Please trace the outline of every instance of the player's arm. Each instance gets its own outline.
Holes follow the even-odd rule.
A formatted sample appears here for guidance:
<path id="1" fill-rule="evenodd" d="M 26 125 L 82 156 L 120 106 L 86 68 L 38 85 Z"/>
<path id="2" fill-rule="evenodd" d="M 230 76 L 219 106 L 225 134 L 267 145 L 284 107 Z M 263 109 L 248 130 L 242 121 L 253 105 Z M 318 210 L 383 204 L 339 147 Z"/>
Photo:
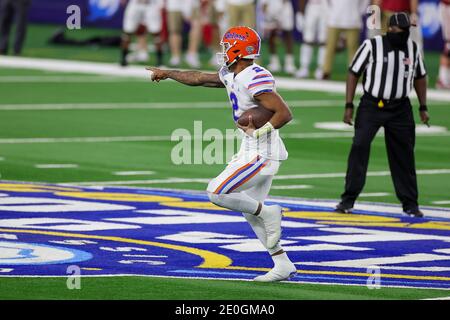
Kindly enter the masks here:
<path id="1" fill-rule="evenodd" d="M 292 114 L 289 108 L 285 102 L 279 94 L 273 91 L 269 91 L 271 92 L 266 92 L 255 95 L 254 98 L 258 105 L 263 107 L 273 112 L 274 113 L 272 117 L 265 125 L 258 129 L 257 130 L 255 126 L 250 115 L 248 126 L 244 126 L 237 124 L 237 126 L 243 130 L 247 134 L 257 139 L 264 135 L 269 133 L 275 129 L 279 129 L 292 120 Z"/>
<path id="2" fill-rule="evenodd" d="M 225 87 L 221 81 L 218 73 L 208 73 L 196 71 L 187 71 L 169 70 L 165 70 L 153 67 L 148 67 L 147 70 L 151 71 L 151 80 L 158 82 L 162 80 L 171 79 L 183 84 L 191 86 L 201 86 L 215 88 L 223 88 Z"/>
<path id="3" fill-rule="evenodd" d="M 257 104 L 275 113 L 269 121 L 269 122 L 273 128 L 278 129 L 282 127 L 292 120 L 292 115 L 291 111 L 288 106 L 280 95 L 274 91 L 266 92 L 253 96 Z"/>

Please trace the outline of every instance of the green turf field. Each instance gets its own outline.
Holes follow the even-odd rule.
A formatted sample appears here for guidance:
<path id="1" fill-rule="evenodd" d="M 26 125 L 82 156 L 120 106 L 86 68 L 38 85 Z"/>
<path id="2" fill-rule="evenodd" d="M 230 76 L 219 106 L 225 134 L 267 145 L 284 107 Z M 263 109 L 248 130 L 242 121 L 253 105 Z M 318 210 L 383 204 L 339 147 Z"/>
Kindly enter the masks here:
<path id="1" fill-rule="evenodd" d="M 272 283 L 266 284 L 242 281 L 205 280 L 148 278 L 144 277 L 114 277 L 82 278 L 81 283 L 81 290 L 68 290 L 66 286 L 67 278 L 1 278 L 0 299 L 88 299 L 92 300 L 105 299 L 127 299 L 138 300 L 142 299 L 195 300 L 328 300 L 346 300 L 391 299 L 399 300 L 404 299 L 425 299 L 440 298 L 448 296 L 448 291 L 444 290 L 385 288 L 369 290 L 365 287 L 351 286 L 335 286 L 319 284 L 306 284 Z"/>
<path id="2" fill-rule="evenodd" d="M 204 181 L 218 174 L 225 165 L 174 165 L 169 157 L 176 142 L 169 141 L 174 129 L 184 128 L 193 133 L 195 121 L 202 121 L 203 131 L 213 127 L 223 131 L 232 128 L 231 111 L 225 92 L 219 89 L 194 88 L 184 87 L 171 82 L 155 84 L 140 79 L 0 68 L 0 180 L 60 183 L 82 183 L 88 185 L 110 184 L 129 186 L 204 190 L 207 185 Z M 346 299 L 415 299 L 444 297 L 450 294 L 445 290 L 383 288 L 379 290 L 370 290 L 365 287 L 310 284 L 257 284 L 241 281 L 171 279 L 142 277 L 83 278 L 83 290 L 67 291 L 64 278 L 0 278 L 0 299 Z M 317 128 L 316 123 L 341 122 L 344 94 L 278 90 L 293 109 L 294 121 L 282 130 L 290 158 L 283 164 L 270 195 L 317 199 L 338 199 L 345 183 L 341 174 L 345 172 L 347 155 L 351 144 L 351 133 Z M 448 186 L 450 163 L 450 110 L 447 102 L 429 101 L 431 125 L 443 127 L 443 131 L 435 133 L 419 133 L 417 137 L 416 157 L 421 205 L 450 207 L 450 194 Z M 25 56 L 116 62 L 117 50 L 92 48 L 87 49 L 59 48 L 45 44 L 46 38 L 55 30 L 54 26 L 31 26 Z M 374 174 L 368 177 L 366 186 L 360 200 L 376 202 L 397 203 L 390 176 L 381 172 L 389 171 L 383 137 L 377 137 L 373 143 L 369 171 Z M 345 57 L 342 53 L 338 58 L 335 79 L 343 79 L 345 75 Z M 147 175 L 125 176 L 114 174 L 120 171 L 153 171 Z M 75 168 L 38 168 L 44 164 L 75 164 Z M 427 55 L 428 66 L 436 69 L 438 54 Z M 92 36 L 97 31 L 87 30 L 76 37 Z M 432 172 L 443 168 L 448 173 Z M 416 120 L 418 104 L 414 100 Z M 174 178 L 186 180 L 176 183 Z M 432 82 L 435 73 L 430 71 Z M 108 35 L 112 31 L 101 31 Z"/>
<path id="3" fill-rule="evenodd" d="M 155 174 L 137 177 L 141 180 L 158 180 L 171 178 L 206 179 L 213 177 L 223 168 L 223 164 L 174 166 L 170 157 L 172 148 L 177 144 L 168 140 L 176 128 L 184 128 L 193 133 L 195 121 L 203 121 L 203 130 L 217 128 L 223 131 L 233 127 L 226 95 L 221 89 L 193 88 L 180 86 L 170 82 L 156 85 L 145 81 L 119 78 L 95 82 L 95 76 L 72 77 L 68 75 L 45 72 L 4 69 L 0 72 L 0 77 L 23 77 L 20 82 L 3 82 L 0 87 L 0 94 L 5 109 L 1 111 L 0 135 L 3 139 L 50 138 L 77 138 L 118 137 L 125 140 L 142 137 L 149 140 L 155 138 L 160 141 L 85 142 L 59 142 L 55 140 L 51 143 L 17 143 L 22 141 L 2 142 L 0 156 L 3 157 L 1 175 L 6 180 L 55 182 L 60 183 L 135 180 L 135 177 L 113 175 L 117 171 L 152 170 Z M 300 102 L 300 107 L 293 107 L 294 122 L 282 130 L 291 159 L 284 163 L 279 173 L 281 179 L 275 180 L 272 195 L 312 198 L 338 199 L 343 187 L 343 178 L 304 177 L 293 180 L 289 175 L 343 173 L 346 169 L 346 159 L 351 143 L 351 136 L 333 138 L 333 134 L 342 134 L 342 132 L 314 128 L 316 122 L 340 122 L 342 115 L 342 95 L 313 92 L 281 91 L 282 96 L 294 106 Z M 417 135 L 417 170 L 449 169 L 450 141 L 448 134 L 444 133 Z M 448 174 L 419 174 L 420 200 L 422 205 L 433 205 L 435 201 L 449 201 L 448 186 Z M 360 199 L 373 201 L 396 203 L 390 175 L 369 177 L 364 193 L 386 193 L 390 195 Z M 384 140 L 381 136 L 374 140 L 369 168 L 369 172 L 388 171 Z M 448 104 L 439 102 L 430 102 L 431 124 L 448 128 L 450 124 Z M 163 181 L 130 185 L 204 190 L 206 183 L 176 183 Z M 79 168 L 51 169 L 38 169 L 35 165 L 49 163 L 76 163 Z M 189 108 L 189 103 L 211 102 L 212 108 Z M 310 185 L 310 189 L 276 189 L 290 185 Z M 156 103 L 179 103 L 166 110 Z M 60 110 L 48 110 L 62 104 L 64 108 Z M 5 108 L 9 104 L 23 105 L 15 108 Z M 95 104 L 107 104 L 108 108 L 102 109 Z M 308 102 L 317 105 L 309 108 Z M 109 109 L 116 105 L 120 109 Z M 146 110 L 140 103 L 145 103 Z"/>

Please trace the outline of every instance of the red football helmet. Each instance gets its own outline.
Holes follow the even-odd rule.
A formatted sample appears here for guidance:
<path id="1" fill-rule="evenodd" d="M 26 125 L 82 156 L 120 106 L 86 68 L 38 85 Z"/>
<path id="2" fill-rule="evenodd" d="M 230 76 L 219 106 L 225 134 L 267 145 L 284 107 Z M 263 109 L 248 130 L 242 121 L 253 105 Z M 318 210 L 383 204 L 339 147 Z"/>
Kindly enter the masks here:
<path id="1" fill-rule="evenodd" d="M 231 27 L 224 35 L 220 43 L 222 47 L 222 52 L 217 54 L 219 64 L 229 67 L 239 60 L 242 59 L 257 59 L 260 55 L 261 40 L 256 31 L 251 28 L 243 26 Z"/>

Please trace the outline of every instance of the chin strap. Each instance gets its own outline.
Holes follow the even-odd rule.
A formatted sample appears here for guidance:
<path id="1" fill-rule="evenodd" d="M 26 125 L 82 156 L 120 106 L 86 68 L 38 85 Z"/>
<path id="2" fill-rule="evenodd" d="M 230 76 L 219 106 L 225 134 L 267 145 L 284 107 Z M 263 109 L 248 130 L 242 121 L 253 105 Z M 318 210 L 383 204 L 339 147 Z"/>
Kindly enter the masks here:
<path id="1" fill-rule="evenodd" d="M 268 121 L 265 125 L 258 129 L 253 132 L 253 136 L 255 139 L 259 139 L 262 136 L 268 134 L 275 129 L 271 123 L 269 122 Z"/>

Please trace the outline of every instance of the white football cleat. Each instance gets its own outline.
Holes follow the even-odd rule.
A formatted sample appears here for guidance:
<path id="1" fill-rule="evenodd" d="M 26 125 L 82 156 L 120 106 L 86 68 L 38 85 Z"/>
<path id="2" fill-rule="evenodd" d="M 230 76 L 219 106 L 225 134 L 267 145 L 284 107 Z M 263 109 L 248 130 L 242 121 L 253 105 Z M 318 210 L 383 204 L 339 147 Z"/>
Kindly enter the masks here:
<path id="1" fill-rule="evenodd" d="M 281 70 L 281 66 L 280 62 L 278 58 L 271 57 L 269 65 L 267 67 L 268 70 L 272 72 L 280 72 Z"/>
<path id="2" fill-rule="evenodd" d="M 276 266 L 268 272 L 266 274 L 259 276 L 256 277 L 252 280 L 259 282 L 272 282 L 288 280 L 294 277 L 297 273 L 297 271 L 295 265 L 291 263 L 292 264 L 285 264 Z"/>
<path id="3" fill-rule="evenodd" d="M 172 56 L 169 62 L 169 65 L 172 67 L 176 67 L 180 65 L 181 61 L 180 57 L 173 56 L 173 58 Z"/>
<path id="4" fill-rule="evenodd" d="M 307 69 L 301 68 L 303 69 L 298 70 L 295 75 L 296 78 L 300 78 L 301 79 L 309 77 L 309 70 Z"/>
<path id="5" fill-rule="evenodd" d="M 201 67 L 201 64 L 199 59 L 197 55 L 191 54 L 186 54 L 185 59 L 186 62 L 189 66 L 191 68 L 197 69 Z"/>
<path id="6" fill-rule="evenodd" d="M 261 211 L 262 212 L 258 215 L 262 220 L 266 231 L 267 241 L 266 245 L 269 250 L 275 247 L 279 241 L 281 236 L 282 207 L 278 205 L 266 206 L 264 205 Z"/>
<path id="7" fill-rule="evenodd" d="M 295 74 L 297 69 L 296 68 L 294 64 L 290 64 L 288 62 L 285 66 L 284 71 L 289 74 L 292 75 L 294 75 Z"/>
<path id="8" fill-rule="evenodd" d="M 316 68 L 315 75 L 315 79 L 320 80 L 322 80 L 324 75 L 324 73 L 322 69 L 318 68 L 317 70 Z"/>

